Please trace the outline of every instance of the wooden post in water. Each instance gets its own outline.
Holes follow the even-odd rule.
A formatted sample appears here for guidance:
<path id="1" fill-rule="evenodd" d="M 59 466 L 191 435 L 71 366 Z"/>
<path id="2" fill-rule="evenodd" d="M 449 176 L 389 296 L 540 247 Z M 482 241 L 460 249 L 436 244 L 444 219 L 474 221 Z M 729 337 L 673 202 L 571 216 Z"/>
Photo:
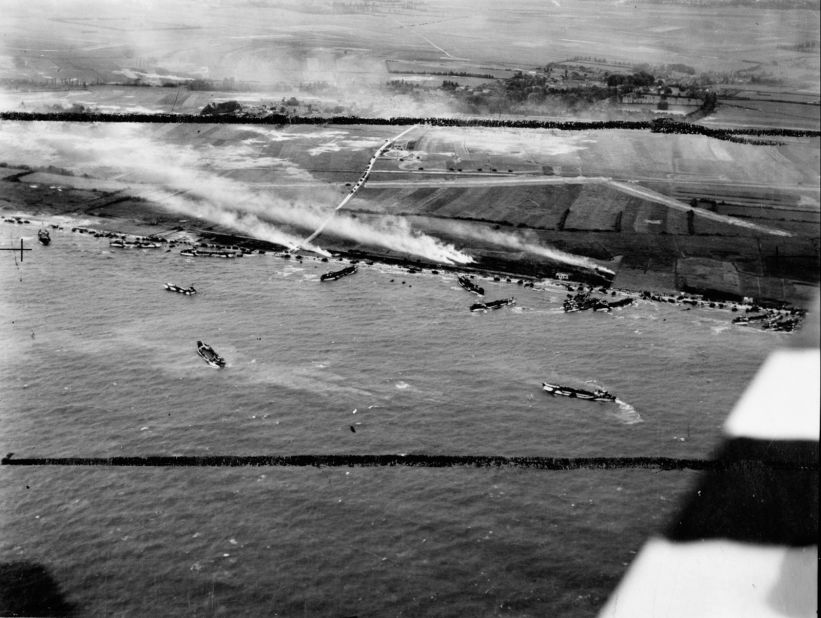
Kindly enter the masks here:
<path id="1" fill-rule="evenodd" d="M 14 247 L 2 248 L 0 248 L 0 250 L 17 251 L 19 250 L 21 255 L 21 263 L 23 260 L 24 251 L 31 251 L 31 249 L 29 248 L 24 248 L 23 243 L 24 242 L 22 238 L 20 240 L 20 248 L 18 249 Z"/>

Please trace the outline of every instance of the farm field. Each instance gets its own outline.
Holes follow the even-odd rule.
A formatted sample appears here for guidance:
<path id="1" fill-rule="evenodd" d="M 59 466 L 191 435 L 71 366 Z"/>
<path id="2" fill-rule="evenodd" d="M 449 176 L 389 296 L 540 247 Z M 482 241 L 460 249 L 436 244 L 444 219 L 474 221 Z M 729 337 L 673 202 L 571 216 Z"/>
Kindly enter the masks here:
<path id="1" fill-rule="evenodd" d="M 583 187 L 564 184 L 522 188 L 520 181 L 605 178 L 635 181 L 688 203 L 693 198 L 706 198 L 732 205 L 732 214 L 768 220 L 790 218 L 789 211 L 768 212 L 774 207 L 793 209 L 800 223 L 818 217 L 819 205 L 818 140 L 792 141 L 784 146 L 752 146 L 719 141 L 700 136 L 660 135 L 631 131 L 563 133 L 558 131 L 512 131 L 497 129 L 450 129 L 419 127 L 377 161 L 369 183 L 349 207 L 386 212 L 462 213 L 477 218 L 509 221 L 537 227 L 553 228 L 565 210 L 573 204 L 566 226 L 581 229 L 609 229 L 615 224 L 610 215 L 602 215 L 602 207 L 615 214 L 616 204 L 629 199 L 619 192 L 586 185 L 579 201 L 568 194 Z M 395 127 L 257 127 L 214 125 L 169 125 L 140 128 L 154 139 L 196 147 L 205 166 L 215 172 L 247 183 L 263 185 L 291 195 L 305 194 L 320 186 L 344 196 L 344 183 L 355 181 L 374 149 L 397 132 Z M 681 232 L 681 216 L 668 219 L 671 233 Z M 582 206 L 597 214 L 586 220 Z M 488 186 L 474 186 L 480 181 Z"/>
<path id="2" fill-rule="evenodd" d="M 207 11 L 194 11 L 187 2 L 168 2 L 163 21 L 143 14 L 138 20 L 124 17 L 115 5 L 95 4 L 93 14 L 81 18 L 50 3 L 36 0 L 18 4 L 0 25 L 0 80 L 41 80 L 88 85 L 137 79 L 148 85 L 204 79 L 259 86 L 259 91 L 280 96 L 293 92 L 300 83 L 326 83 L 340 90 L 347 101 L 382 114 L 396 109 L 388 97 L 378 96 L 374 88 L 397 76 L 387 69 L 479 73 L 502 77 L 574 58 L 600 57 L 600 66 L 620 72 L 636 64 L 682 63 L 702 72 L 760 74 L 779 83 L 773 92 L 819 95 L 819 56 L 794 47 L 819 39 L 817 12 L 802 10 L 747 9 L 740 7 L 690 7 L 674 5 L 643 5 L 639 12 L 630 5 L 593 0 L 564 4 L 519 0 L 501 5 L 486 0 L 420 4 L 405 10 L 380 5 L 368 13 L 337 13 L 331 1 L 308 3 L 283 1 L 266 6 L 248 2 L 234 7 L 215 2 Z M 121 94 L 133 100 L 99 100 L 101 108 L 198 110 L 221 93 L 179 93 L 173 89 L 149 95 Z M 776 126 L 792 121 L 813 122 L 798 111 L 787 110 Z M 778 118 L 778 110 L 761 109 L 764 118 Z M 744 91 L 744 84 L 729 83 L 721 87 Z M 89 98 L 77 93 L 69 96 L 81 104 Z M 19 105 L 16 94 L 2 106 Z M 49 94 L 40 93 L 41 102 L 50 103 Z"/>
<path id="3" fill-rule="evenodd" d="M 723 100 L 716 111 L 698 123 L 706 126 L 725 127 L 766 127 L 817 131 L 821 126 L 821 108 L 816 104 L 811 104 L 794 102 L 757 100 L 753 101 L 737 101 L 733 99 Z"/>

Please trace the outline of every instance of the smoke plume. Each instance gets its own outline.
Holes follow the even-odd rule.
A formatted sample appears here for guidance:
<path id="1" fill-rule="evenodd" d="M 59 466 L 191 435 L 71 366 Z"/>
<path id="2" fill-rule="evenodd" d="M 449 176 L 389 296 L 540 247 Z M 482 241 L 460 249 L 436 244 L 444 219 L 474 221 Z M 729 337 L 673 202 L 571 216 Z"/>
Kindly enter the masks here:
<path id="1" fill-rule="evenodd" d="M 289 200 L 260 187 L 220 175 L 208 168 L 201 151 L 193 146 L 164 142 L 154 137 L 155 128 L 131 124 L 86 126 L 69 124 L 11 123 L 4 127 L 4 141 L 0 148 L 3 159 L 36 166 L 54 165 L 78 173 L 128 183 L 132 194 L 157 201 L 159 205 L 258 237 L 288 246 L 301 245 L 301 239 L 276 227 L 281 224 L 310 231 L 316 230 L 332 213 L 340 198 L 339 192 L 319 182 L 309 189 L 308 196 Z M 406 220 L 396 217 L 386 217 L 374 223 L 360 221 L 339 213 L 328 222 L 326 233 L 367 245 L 379 247 L 444 263 L 467 263 L 472 259 L 451 245 L 412 229 Z M 289 161 L 279 160 L 281 171 L 294 167 Z M 234 145 L 221 145 L 229 156 Z M 272 157 L 265 157 L 266 165 L 272 162 Z"/>
<path id="2" fill-rule="evenodd" d="M 537 242 L 527 240 L 518 234 L 503 232 L 456 222 L 443 222 L 436 227 L 451 235 L 463 238 L 469 238 L 522 251 L 576 267 L 592 270 L 603 270 L 615 274 L 611 270 L 604 267 L 589 258 L 569 253 L 555 248 L 542 245 Z"/>

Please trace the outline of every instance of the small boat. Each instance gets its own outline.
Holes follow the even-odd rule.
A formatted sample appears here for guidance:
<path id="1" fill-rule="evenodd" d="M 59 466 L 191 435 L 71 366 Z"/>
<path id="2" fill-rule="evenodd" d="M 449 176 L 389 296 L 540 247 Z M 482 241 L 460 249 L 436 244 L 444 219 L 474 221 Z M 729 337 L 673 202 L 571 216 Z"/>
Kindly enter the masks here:
<path id="1" fill-rule="evenodd" d="M 545 382 L 543 382 L 543 389 L 551 394 L 565 396 L 570 398 L 574 398 L 597 401 L 612 402 L 616 400 L 616 397 L 603 389 L 597 389 L 593 391 L 564 386 L 556 385 Z"/>
<path id="2" fill-rule="evenodd" d="M 165 283 L 164 285 L 165 289 L 174 292 L 180 293 L 186 295 L 192 295 L 197 293 L 196 289 L 192 286 L 185 288 L 172 283 Z"/>
<path id="3" fill-rule="evenodd" d="M 472 292 L 480 296 L 484 296 L 484 289 L 471 281 L 468 277 L 464 276 L 459 276 L 457 280 L 460 286 L 467 290 L 467 291 Z"/>
<path id="4" fill-rule="evenodd" d="M 197 341 L 197 352 L 201 358 L 212 367 L 217 368 L 223 368 L 226 364 L 224 359 L 214 351 L 212 347 L 200 341 Z"/>
<path id="5" fill-rule="evenodd" d="M 358 269 L 356 265 L 352 265 L 338 271 L 334 271 L 320 275 L 320 281 L 332 281 L 356 273 Z"/>
<path id="6" fill-rule="evenodd" d="M 42 229 L 38 231 L 38 239 L 41 244 L 45 246 L 49 245 L 51 241 L 49 233 L 46 229 Z"/>
<path id="7" fill-rule="evenodd" d="M 515 298 L 511 297 L 509 298 L 496 300 L 485 303 L 476 303 L 470 306 L 470 312 L 493 310 L 516 303 Z"/>

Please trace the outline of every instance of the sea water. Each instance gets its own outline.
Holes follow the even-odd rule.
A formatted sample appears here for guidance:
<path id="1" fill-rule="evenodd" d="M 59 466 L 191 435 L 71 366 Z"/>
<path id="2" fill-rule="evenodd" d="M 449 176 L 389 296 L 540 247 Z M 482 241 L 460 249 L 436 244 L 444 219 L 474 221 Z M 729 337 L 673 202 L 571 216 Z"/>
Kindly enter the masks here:
<path id="1" fill-rule="evenodd" d="M 176 251 L 110 249 L 108 240 L 54 229 L 50 247 L 35 245 L 37 225 L 2 224 L 3 247 L 24 236 L 33 250 L 23 255 L 0 252 L 0 417 L 4 452 L 20 457 L 92 457 L 174 455 L 417 454 L 570 457 L 709 457 L 719 443 L 723 421 L 766 355 L 790 336 L 733 326 L 730 312 L 640 301 L 611 313 L 563 313 L 564 287 L 544 282 L 532 288 L 480 278 L 487 300 L 515 296 L 516 305 L 481 314 L 467 310 L 478 298 L 458 286 L 455 275 L 360 263 L 357 275 L 320 283 L 320 275 L 348 263 L 257 255 L 232 260 L 185 258 Z M 591 615 L 600 607 L 647 535 L 663 526 L 697 476 L 692 472 L 625 469 L 557 471 L 511 468 L 156 468 L 3 466 L 0 470 L 3 506 L 0 539 L 4 561 L 41 564 L 52 574 L 65 597 L 82 615 L 249 615 L 314 616 Z M 542 380 L 603 387 L 619 397 L 617 405 L 554 397 L 541 390 Z M 228 361 L 225 369 L 213 370 L 195 354 L 198 339 L 209 344 Z M 169 293 L 165 281 L 198 288 L 195 297 Z"/>

